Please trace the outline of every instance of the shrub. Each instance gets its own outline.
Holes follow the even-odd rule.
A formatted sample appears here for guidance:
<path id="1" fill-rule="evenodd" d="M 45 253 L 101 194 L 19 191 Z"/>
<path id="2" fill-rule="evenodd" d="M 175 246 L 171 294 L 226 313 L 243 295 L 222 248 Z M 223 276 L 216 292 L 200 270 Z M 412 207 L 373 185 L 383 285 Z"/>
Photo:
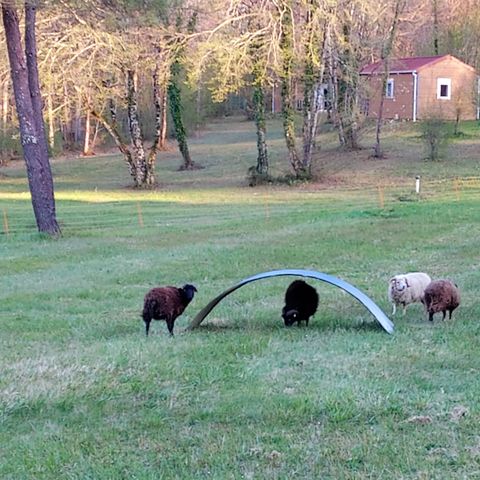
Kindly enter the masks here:
<path id="1" fill-rule="evenodd" d="M 424 143 L 426 150 L 426 159 L 433 161 L 438 161 L 443 157 L 449 141 L 449 135 L 447 126 L 447 122 L 439 117 L 432 116 L 422 121 L 420 125 L 421 129 L 421 137 Z"/>

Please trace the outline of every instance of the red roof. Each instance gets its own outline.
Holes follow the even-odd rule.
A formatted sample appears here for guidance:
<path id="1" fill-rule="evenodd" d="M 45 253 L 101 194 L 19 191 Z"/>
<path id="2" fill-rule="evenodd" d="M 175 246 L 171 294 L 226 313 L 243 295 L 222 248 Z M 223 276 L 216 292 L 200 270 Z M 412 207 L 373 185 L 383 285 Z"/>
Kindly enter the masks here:
<path id="1" fill-rule="evenodd" d="M 449 55 L 440 55 L 442 56 L 411 57 L 407 58 L 391 59 L 389 69 L 390 73 L 411 73 L 426 65 L 439 61 L 441 59 L 449 57 Z M 360 74 L 370 75 L 374 74 L 383 73 L 383 61 L 372 63 L 363 67 Z"/>

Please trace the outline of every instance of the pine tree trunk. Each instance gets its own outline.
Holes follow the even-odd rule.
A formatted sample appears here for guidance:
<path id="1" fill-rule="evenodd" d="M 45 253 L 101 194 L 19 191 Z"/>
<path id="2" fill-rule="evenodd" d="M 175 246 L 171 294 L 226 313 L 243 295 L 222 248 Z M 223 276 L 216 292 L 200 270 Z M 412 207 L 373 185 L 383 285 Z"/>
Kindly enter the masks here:
<path id="1" fill-rule="evenodd" d="M 36 53 L 35 24 L 35 7 L 27 5 L 25 9 L 26 19 L 25 39 L 26 55 L 23 54 L 18 15 L 14 8 L 2 3 L 2 11 L 16 105 L 22 143 L 33 207 L 37 225 L 39 231 L 56 237 L 61 233 L 56 218 L 53 183 L 43 125 L 41 106 L 41 99 L 39 86 Z"/>
<path id="2" fill-rule="evenodd" d="M 43 102 L 40 90 L 37 60 L 37 49 L 35 31 L 36 7 L 25 2 L 25 48 L 29 88 L 35 122 L 36 129 L 38 133 L 38 141 L 44 157 L 48 159 L 48 150 L 43 119 Z"/>

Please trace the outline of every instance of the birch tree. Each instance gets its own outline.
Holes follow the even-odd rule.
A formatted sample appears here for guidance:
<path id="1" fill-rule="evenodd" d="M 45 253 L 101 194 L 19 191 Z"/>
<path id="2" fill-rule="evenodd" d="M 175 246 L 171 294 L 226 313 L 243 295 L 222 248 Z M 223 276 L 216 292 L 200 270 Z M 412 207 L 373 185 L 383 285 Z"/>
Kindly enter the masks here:
<path id="1" fill-rule="evenodd" d="M 316 136 L 320 106 L 320 89 L 324 81 L 325 56 L 325 46 L 326 40 L 329 35 L 329 15 L 333 9 L 329 8 L 323 8 L 314 0 L 307 0 L 305 7 L 306 10 L 303 40 L 304 48 L 304 76 L 303 81 L 304 89 L 303 112 L 303 146 L 302 173 L 305 177 L 310 178 L 314 151 L 316 144 Z"/>

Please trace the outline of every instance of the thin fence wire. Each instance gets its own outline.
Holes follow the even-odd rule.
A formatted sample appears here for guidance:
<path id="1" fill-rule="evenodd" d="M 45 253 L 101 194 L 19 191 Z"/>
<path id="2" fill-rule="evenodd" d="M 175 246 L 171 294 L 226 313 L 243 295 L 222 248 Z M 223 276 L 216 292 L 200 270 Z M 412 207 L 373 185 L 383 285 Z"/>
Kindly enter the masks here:
<path id="1" fill-rule="evenodd" d="M 419 194 L 415 189 L 415 181 L 401 183 L 381 182 L 374 186 L 361 186 L 341 188 L 320 188 L 314 191 L 308 185 L 302 189 L 291 190 L 283 198 L 280 190 L 249 190 L 240 195 L 214 197 L 209 201 L 203 198 L 197 203 L 179 191 L 173 200 L 169 197 L 154 199 L 148 197 L 114 201 L 101 202 L 102 195 L 99 191 L 99 199 L 89 196 L 89 202 L 57 199 L 57 216 L 65 232 L 108 231 L 118 229 L 148 231 L 182 226 L 194 222 L 208 226 L 234 221 L 241 222 L 256 218 L 260 221 L 267 221 L 284 214 L 294 215 L 298 213 L 316 215 L 342 213 L 350 211 L 375 210 L 381 211 L 391 209 L 405 202 L 430 202 L 434 201 L 449 202 L 475 202 L 480 200 L 480 176 L 468 176 L 421 182 Z M 1 229 L 0 238 L 36 232 L 30 200 L 0 200 Z"/>

